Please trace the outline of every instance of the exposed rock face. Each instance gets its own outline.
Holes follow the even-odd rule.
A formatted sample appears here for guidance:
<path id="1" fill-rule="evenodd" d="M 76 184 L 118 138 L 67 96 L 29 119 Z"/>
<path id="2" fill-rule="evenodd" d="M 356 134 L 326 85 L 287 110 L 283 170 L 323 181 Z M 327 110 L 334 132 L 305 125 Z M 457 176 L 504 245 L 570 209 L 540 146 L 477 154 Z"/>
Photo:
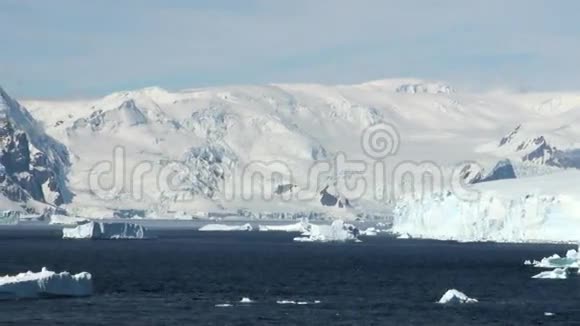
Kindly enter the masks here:
<path id="1" fill-rule="evenodd" d="M 522 134 L 522 126 L 518 125 L 512 132 L 502 138 L 499 144 L 499 148 L 510 146 L 515 153 L 521 155 L 521 161 L 539 165 L 543 165 L 561 168 L 580 168 L 580 149 L 574 149 L 562 150 L 551 144 L 544 135 L 532 137 L 527 137 Z"/>
<path id="2" fill-rule="evenodd" d="M 350 203 L 348 199 L 339 194 L 332 194 L 330 190 L 330 186 L 326 186 L 320 193 L 321 196 L 320 201 L 323 206 L 332 206 L 342 208 L 347 207 L 351 207 Z"/>
<path id="3" fill-rule="evenodd" d="M 489 173 L 485 174 L 486 171 L 478 165 L 469 163 L 463 167 L 460 173 L 460 176 L 465 184 L 473 184 L 498 180 L 508 179 L 512 179 L 517 178 L 515 170 L 510 160 L 506 159 L 504 160 L 500 160 Z"/>
<path id="4" fill-rule="evenodd" d="M 404 84 L 398 87 L 396 90 L 397 93 L 417 94 L 421 93 L 430 94 L 450 94 L 456 92 L 451 86 L 440 83 L 416 83 L 414 84 Z"/>
<path id="5" fill-rule="evenodd" d="M 37 152 L 31 155 L 31 145 L 25 132 L 15 130 L 7 117 L 0 117 L 0 163 L 3 167 L 0 178 L 2 185 L 2 192 L 10 199 L 14 201 L 24 201 L 30 198 L 38 201 L 56 205 L 64 204 L 62 193 L 59 187 L 56 174 L 52 171 L 45 153 L 41 152 Z"/>
<path id="6" fill-rule="evenodd" d="M 42 129 L 23 107 L 9 97 L 0 88 L 0 192 L 10 200 L 23 203 L 32 200 L 51 205 L 57 206 L 70 201 L 71 195 L 66 188 L 65 171 L 69 164 L 66 148 L 42 132 Z"/>
<path id="7" fill-rule="evenodd" d="M 513 166 L 510 161 L 506 159 L 506 160 L 499 161 L 489 174 L 480 180 L 473 183 L 486 182 L 507 179 L 513 179 L 517 178 Z"/>
<path id="8" fill-rule="evenodd" d="M 482 174 L 483 170 L 477 164 L 473 164 L 469 163 L 464 166 L 460 172 L 460 176 L 463 181 L 467 184 L 474 184 L 478 182 L 480 182 L 483 177 Z"/>
<path id="9" fill-rule="evenodd" d="M 290 192 L 291 192 L 296 185 L 292 184 L 282 184 L 277 186 L 274 192 L 275 194 L 280 195 Z"/>

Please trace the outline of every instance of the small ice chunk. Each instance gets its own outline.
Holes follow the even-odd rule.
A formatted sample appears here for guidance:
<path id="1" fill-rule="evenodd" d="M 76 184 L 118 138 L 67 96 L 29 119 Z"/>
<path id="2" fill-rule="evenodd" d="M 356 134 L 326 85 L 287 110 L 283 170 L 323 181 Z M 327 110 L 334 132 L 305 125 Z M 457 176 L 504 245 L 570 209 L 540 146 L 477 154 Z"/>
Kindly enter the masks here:
<path id="1" fill-rule="evenodd" d="M 36 273 L 30 271 L 12 276 L 6 276 L 0 277 L 0 299 L 38 298 L 41 297 L 79 297 L 90 296 L 92 293 L 92 277 L 91 273 L 83 272 L 73 275 L 68 272 L 57 273 L 50 271 L 43 267 L 41 271 Z"/>
<path id="2" fill-rule="evenodd" d="M 549 316 L 554 316 L 555 314 L 551 312 L 544 312 L 544 316 L 551 317 Z"/>
<path id="3" fill-rule="evenodd" d="M 243 297 L 240 301 L 240 303 L 252 303 L 255 302 L 248 297 Z"/>
<path id="4" fill-rule="evenodd" d="M 253 227 L 248 223 L 241 225 L 236 225 L 214 224 L 208 224 L 199 228 L 199 231 L 209 231 L 213 232 L 218 231 L 252 231 Z"/>
<path id="5" fill-rule="evenodd" d="M 539 268 L 580 268 L 580 260 L 577 251 L 572 249 L 567 252 L 566 257 L 562 257 L 557 254 L 552 255 L 552 256 L 541 259 L 541 261 L 534 261 L 533 266 Z"/>
<path id="6" fill-rule="evenodd" d="M 311 224 L 306 219 L 302 219 L 300 222 L 292 224 L 282 225 L 259 225 L 258 227 L 259 231 L 265 232 L 265 231 L 288 232 L 297 232 L 302 233 L 309 232 Z"/>
<path id="7" fill-rule="evenodd" d="M 294 241 L 299 242 L 338 242 L 353 241 L 358 242 L 358 236 L 360 232 L 357 228 L 350 224 L 345 223 L 341 220 L 334 220 L 331 225 L 320 225 L 312 224 L 309 232 L 303 233 L 301 237 L 294 238 Z"/>
<path id="8" fill-rule="evenodd" d="M 533 263 L 529 260 L 525 260 L 524 263 L 524 265 L 533 265 Z"/>
<path id="9" fill-rule="evenodd" d="M 566 268 L 556 268 L 555 270 L 542 272 L 532 277 L 534 279 L 567 279 L 568 269 Z"/>
<path id="10" fill-rule="evenodd" d="M 478 301 L 479 300 L 473 298 L 469 298 L 468 296 L 461 292 L 455 289 L 450 289 L 444 294 L 438 302 L 440 304 L 456 304 L 473 303 L 477 303 Z"/>
<path id="11" fill-rule="evenodd" d="M 297 303 L 293 300 L 279 300 L 275 302 L 278 304 L 284 305 L 287 304 L 295 304 Z"/>
<path id="12" fill-rule="evenodd" d="M 216 304 L 215 307 L 232 307 L 232 304 L 226 303 L 222 304 Z"/>
<path id="13" fill-rule="evenodd" d="M 404 234 L 400 234 L 397 238 L 398 239 L 411 239 L 412 237 L 407 233 L 402 233 Z"/>

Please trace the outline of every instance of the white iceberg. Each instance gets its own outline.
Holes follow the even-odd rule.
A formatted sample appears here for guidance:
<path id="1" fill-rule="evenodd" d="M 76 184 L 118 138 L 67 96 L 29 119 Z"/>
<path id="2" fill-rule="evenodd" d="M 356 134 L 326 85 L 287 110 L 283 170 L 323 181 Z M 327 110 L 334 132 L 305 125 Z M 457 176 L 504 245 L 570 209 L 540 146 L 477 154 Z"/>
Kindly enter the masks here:
<path id="1" fill-rule="evenodd" d="M 56 273 L 43 267 L 41 271 L 36 273 L 30 271 L 12 276 L 6 276 L 0 277 L 0 299 L 38 298 L 43 297 L 77 297 L 90 296 L 92 293 L 92 277 L 90 273 L 84 272 L 73 275 L 67 272 Z"/>
<path id="2" fill-rule="evenodd" d="M 568 269 L 566 268 L 556 268 L 555 270 L 542 272 L 532 277 L 534 279 L 567 279 Z"/>
<path id="3" fill-rule="evenodd" d="M 553 256 L 543 258 L 539 261 L 534 260 L 531 264 L 535 267 L 540 268 L 580 268 L 580 256 L 577 250 L 573 249 L 568 250 L 565 257 L 561 257 L 561 256 L 557 254 L 551 255 Z M 525 262 L 526 264 L 529 260 Z"/>
<path id="4" fill-rule="evenodd" d="M 456 304 L 473 303 L 477 303 L 478 301 L 479 300 L 473 298 L 469 298 L 468 296 L 461 292 L 455 289 L 450 289 L 444 294 L 438 302 L 440 304 Z"/>
<path id="5" fill-rule="evenodd" d="M 236 225 L 214 224 L 208 224 L 203 226 L 198 229 L 198 231 L 248 231 L 252 231 L 253 227 L 248 223 L 241 225 Z"/>
<path id="6" fill-rule="evenodd" d="M 232 307 L 232 304 L 225 303 L 223 304 L 216 304 L 215 307 Z"/>
<path id="7" fill-rule="evenodd" d="M 350 224 L 346 224 L 341 220 L 334 220 L 331 225 L 321 225 L 311 224 L 310 231 L 303 233 L 301 237 L 294 238 L 294 241 L 299 242 L 334 242 L 359 241 L 358 236 L 360 232 L 357 228 Z"/>
<path id="8" fill-rule="evenodd" d="M 147 229 L 140 225 L 129 223 L 113 223 L 93 222 L 90 222 L 69 228 L 63 228 L 63 239 L 144 239 L 148 238 Z"/>
<path id="9" fill-rule="evenodd" d="M 259 231 L 266 232 L 270 231 L 285 232 L 297 232 L 302 233 L 309 232 L 311 225 L 306 219 L 304 219 L 297 223 L 285 225 L 259 225 L 258 227 Z"/>
<path id="10" fill-rule="evenodd" d="M 240 303 L 246 303 L 246 304 L 250 303 L 254 303 L 255 302 L 248 297 L 243 297 L 240 301 Z"/>

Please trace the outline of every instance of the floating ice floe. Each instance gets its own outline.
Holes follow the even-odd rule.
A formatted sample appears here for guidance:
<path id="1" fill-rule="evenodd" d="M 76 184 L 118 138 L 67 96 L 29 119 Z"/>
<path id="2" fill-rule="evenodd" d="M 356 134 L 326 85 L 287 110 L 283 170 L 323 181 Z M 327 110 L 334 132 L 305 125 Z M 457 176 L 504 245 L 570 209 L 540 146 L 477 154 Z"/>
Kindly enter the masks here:
<path id="1" fill-rule="evenodd" d="M 67 272 L 56 273 L 43 267 L 41 271 L 36 273 L 30 271 L 12 276 L 0 276 L 0 299 L 40 298 L 61 297 L 79 297 L 90 296 L 92 293 L 92 277 L 90 273 L 84 272 L 73 275 Z"/>
<path id="2" fill-rule="evenodd" d="M 241 225 L 236 225 L 214 224 L 208 224 L 203 226 L 198 229 L 198 231 L 248 231 L 252 231 L 253 227 L 248 223 Z"/>
<path id="3" fill-rule="evenodd" d="M 285 225 L 259 225 L 258 230 L 264 232 L 270 231 L 285 232 L 295 232 L 304 233 L 310 231 L 311 224 L 305 219 L 304 219 L 297 223 Z"/>
<path id="4" fill-rule="evenodd" d="M 542 272 L 532 277 L 534 279 L 567 279 L 568 272 L 568 268 L 556 268 L 555 270 Z"/>
<path id="5" fill-rule="evenodd" d="M 240 303 L 253 303 L 255 302 L 248 297 L 243 297 L 240 301 Z"/>
<path id="6" fill-rule="evenodd" d="M 286 300 L 279 300 L 275 303 L 282 305 L 305 305 L 314 304 L 318 304 L 322 301 L 317 300 L 311 301 L 304 301 Z"/>
<path id="7" fill-rule="evenodd" d="M 303 233 L 301 237 L 294 238 L 294 241 L 299 242 L 339 242 L 352 241 L 359 242 L 358 236 L 360 232 L 357 228 L 350 224 L 346 224 L 341 220 L 334 220 L 331 225 L 321 225 L 311 224 L 310 231 Z"/>
<path id="8" fill-rule="evenodd" d="M 532 265 L 538 268 L 580 268 L 580 255 L 577 250 L 573 249 L 567 251 L 566 256 L 562 257 L 557 254 L 544 258 L 539 261 L 535 260 L 532 262 L 527 260 L 523 263 L 526 265 Z"/>
<path id="9" fill-rule="evenodd" d="M 114 223 L 92 222 L 88 222 L 75 227 L 63 228 L 63 239 L 141 239 L 145 239 L 149 237 L 147 229 L 140 225 L 129 223 Z"/>
<path id="10" fill-rule="evenodd" d="M 544 312 L 544 316 L 550 317 L 556 315 L 554 313 L 550 312 Z"/>
<path id="11" fill-rule="evenodd" d="M 477 303 L 478 301 L 479 300 L 473 298 L 469 298 L 468 296 L 461 292 L 455 289 L 450 289 L 444 294 L 438 302 L 440 304 L 458 304 L 473 303 Z"/>
<path id="12" fill-rule="evenodd" d="M 232 304 L 225 303 L 223 304 L 216 304 L 215 307 L 232 307 Z"/>

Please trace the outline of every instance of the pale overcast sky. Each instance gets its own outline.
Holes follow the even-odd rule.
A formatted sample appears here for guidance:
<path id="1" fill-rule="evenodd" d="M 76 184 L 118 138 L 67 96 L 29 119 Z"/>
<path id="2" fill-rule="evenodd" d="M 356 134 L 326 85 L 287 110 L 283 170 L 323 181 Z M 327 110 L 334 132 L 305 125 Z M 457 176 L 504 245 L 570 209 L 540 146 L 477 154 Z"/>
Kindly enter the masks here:
<path id="1" fill-rule="evenodd" d="M 43 1 L 27 0 L 0 0 L 0 85 L 17 98 L 50 98 L 98 96 L 114 91 L 155 85 L 170 89 L 233 84 L 255 84 L 277 82 L 355 83 L 367 80 L 400 77 L 414 77 L 447 81 L 457 88 L 477 89 L 508 88 L 531 90 L 580 90 L 580 1 L 572 0 L 395 0 L 158 0 L 110 0 L 88 1 L 64 0 Z"/>

